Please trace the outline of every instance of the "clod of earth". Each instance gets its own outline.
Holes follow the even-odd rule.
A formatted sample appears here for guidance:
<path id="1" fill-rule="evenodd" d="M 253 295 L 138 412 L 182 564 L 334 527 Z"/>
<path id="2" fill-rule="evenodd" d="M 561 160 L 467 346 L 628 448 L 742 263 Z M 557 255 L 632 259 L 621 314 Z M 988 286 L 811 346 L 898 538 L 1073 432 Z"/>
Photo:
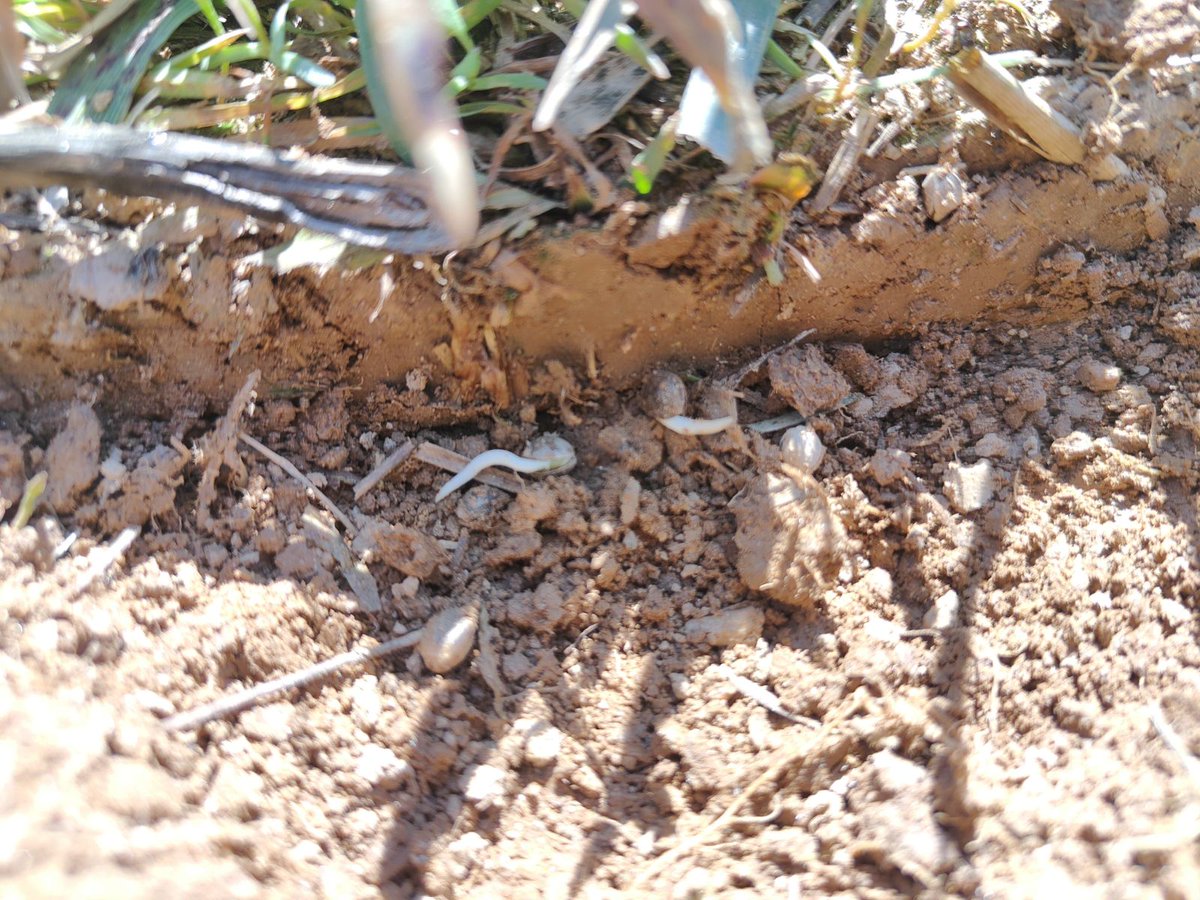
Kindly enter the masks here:
<path id="1" fill-rule="evenodd" d="M 816 480 L 802 472 L 786 470 L 780 473 L 769 472 L 756 476 L 745 490 L 729 504 L 736 517 L 737 570 L 746 586 L 792 606 L 811 606 L 820 598 L 839 570 L 844 556 L 845 529 L 835 514 L 824 490 Z"/>

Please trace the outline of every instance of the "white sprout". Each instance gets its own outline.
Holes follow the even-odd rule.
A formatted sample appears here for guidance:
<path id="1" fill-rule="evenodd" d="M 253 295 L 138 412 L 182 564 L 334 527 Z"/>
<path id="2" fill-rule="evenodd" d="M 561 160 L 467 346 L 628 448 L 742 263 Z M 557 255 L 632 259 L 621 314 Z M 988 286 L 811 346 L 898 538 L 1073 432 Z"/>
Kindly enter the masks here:
<path id="1" fill-rule="evenodd" d="M 526 456 L 521 456 L 505 450 L 493 449 L 481 453 L 469 461 L 464 468 L 447 482 L 436 495 L 435 502 L 439 502 L 474 479 L 484 470 L 493 467 L 503 467 L 522 474 L 538 474 L 559 470 L 567 470 L 573 467 L 576 461 L 575 451 L 569 443 L 556 435 L 545 435 L 526 446 Z"/>
<path id="2" fill-rule="evenodd" d="M 656 419 L 662 426 L 675 433 L 689 436 L 717 434 L 736 425 L 736 419 L 733 415 L 710 419 L 697 419 L 681 415 Z"/>

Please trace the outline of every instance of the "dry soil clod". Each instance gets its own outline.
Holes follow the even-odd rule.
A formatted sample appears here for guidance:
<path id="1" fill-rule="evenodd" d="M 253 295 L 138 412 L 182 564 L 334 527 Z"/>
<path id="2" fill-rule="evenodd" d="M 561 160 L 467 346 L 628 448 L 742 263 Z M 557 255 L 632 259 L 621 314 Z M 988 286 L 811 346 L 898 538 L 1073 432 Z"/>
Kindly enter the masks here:
<path id="1" fill-rule="evenodd" d="M 808 606 L 817 600 L 836 575 L 842 561 L 845 529 L 831 508 L 824 490 L 811 476 L 794 470 L 781 473 L 768 473 L 757 476 L 745 490 L 729 504 L 737 519 L 737 531 L 734 539 L 738 552 L 737 569 L 744 584 L 789 605 Z"/>

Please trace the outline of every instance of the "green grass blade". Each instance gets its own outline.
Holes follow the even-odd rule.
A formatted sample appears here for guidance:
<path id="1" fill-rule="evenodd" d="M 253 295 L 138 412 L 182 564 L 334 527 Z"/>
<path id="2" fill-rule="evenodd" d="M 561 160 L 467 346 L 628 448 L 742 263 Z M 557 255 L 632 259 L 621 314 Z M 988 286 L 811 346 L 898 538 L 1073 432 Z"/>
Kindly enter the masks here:
<path id="1" fill-rule="evenodd" d="M 460 104 L 458 109 L 460 117 L 465 118 L 481 115 L 501 115 L 505 116 L 526 114 L 529 110 L 523 106 L 509 102 L 501 101 L 479 101 Z"/>
<path id="2" fill-rule="evenodd" d="M 189 51 L 177 55 L 153 68 L 147 77 L 156 80 L 168 78 L 199 65 L 212 55 L 236 42 L 248 34 L 243 30 L 224 32 Z"/>
<path id="3" fill-rule="evenodd" d="M 445 30 L 459 42 L 463 49 L 469 52 L 474 48 L 474 44 L 470 36 L 467 24 L 462 12 L 454 0 L 426 0 L 431 10 L 440 22 Z"/>
<path id="4" fill-rule="evenodd" d="M 284 50 L 287 37 L 287 19 L 290 7 L 290 0 L 285 0 L 280 5 L 272 18 L 269 34 L 270 53 L 269 58 L 275 65 L 281 67 L 280 58 Z"/>
<path id="5" fill-rule="evenodd" d="M 214 3 L 210 0 L 196 0 L 201 13 L 209 25 L 214 34 L 219 36 L 225 33 L 226 30 L 215 9 Z"/>
<path id="6" fill-rule="evenodd" d="M 48 106 L 49 113 L 71 121 L 86 120 L 114 124 L 124 121 L 132 105 L 133 94 L 150 60 L 182 23 L 199 11 L 195 0 L 142 0 L 110 26 L 97 34 L 91 44 L 69 66 Z"/>
<path id="7" fill-rule="evenodd" d="M 13 528 L 21 528 L 28 524 L 48 483 L 48 475 L 46 471 L 40 471 L 27 481 L 12 522 Z"/>
<path id="8" fill-rule="evenodd" d="M 474 81 L 480 75 L 482 60 L 482 51 L 476 47 L 471 49 L 457 65 L 452 69 L 448 85 L 448 90 L 453 96 L 470 89 Z"/>
<path id="9" fill-rule="evenodd" d="M 255 35 L 256 39 L 264 43 L 269 43 L 269 36 L 257 8 L 252 0 L 225 0 L 226 5 L 242 27 L 248 29 Z"/>
<path id="10" fill-rule="evenodd" d="M 805 77 L 804 71 L 775 40 L 771 39 L 767 42 L 766 59 L 790 77 L 796 79 Z"/>
<path id="11" fill-rule="evenodd" d="M 479 24 L 501 6 L 503 0 L 471 0 L 461 8 L 460 12 L 468 29 L 472 29 Z"/>
<path id="12" fill-rule="evenodd" d="M 333 86 L 337 81 L 336 75 L 304 57 L 290 50 L 283 50 L 276 64 L 280 70 L 288 74 L 295 75 L 314 87 L 322 88 Z"/>
<path id="13" fill-rule="evenodd" d="M 634 158 L 630 174 L 630 179 L 636 191 L 644 196 L 652 190 L 654 182 L 660 173 L 676 142 L 676 131 L 678 116 L 676 115 L 668 119 L 651 143 Z"/>
<path id="14" fill-rule="evenodd" d="M 500 74 L 483 76 L 473 80 L 469 88 L 470 91 L 482 91 L 499 89 L 540 91 L 546 88 L 547 80 L 528 73 L 502 73 Z"/>

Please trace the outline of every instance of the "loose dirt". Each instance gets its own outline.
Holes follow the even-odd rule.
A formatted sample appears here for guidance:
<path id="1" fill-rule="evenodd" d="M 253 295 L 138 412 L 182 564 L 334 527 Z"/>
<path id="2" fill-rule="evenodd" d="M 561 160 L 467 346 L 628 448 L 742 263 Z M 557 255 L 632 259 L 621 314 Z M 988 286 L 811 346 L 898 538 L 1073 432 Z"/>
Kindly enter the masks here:
<path id="1" fill-rule="evenodd" d="M 1200 879 L 1200 466 L 1200 178 L 1195 85 L 1144 84 L 1122 152 L 1132 171 L 1115 182 L 1029 160 L 972 176 L 969 202 L 939 226 L 926 219 L 913 179 L 882 172 L 831 219 L 803 226 L 820 285 L 797 272 L 738 301 L 751 273 L 728 266 L 741 225 L 710 211 L 692 229 L 664 237 L 653 209 L 625 208 L 601 227 L 506 247 L 472 270 L 395 261 L 350 275 L 277 272 L 236 262 L 264 242 L 241 223 L 183 226 L 162 275 L 101 296 L 74 267 L 90 238 L 69 230 L 11 233 L 0 292 L 6 380 L 0 402 L 0 874 L 13 896 L 755 896 L 1048 895 L 1195 896 Z M 222 696 L 415 630 L 446 609 L 477 621 L 477 639 L 463 664 L 437 675 L 412 647 L 188 731 L 169 732 L 163 720 Z M 473 455 L 494 447 L 516 451 L 546 431 L 568 439 L 579 457 L 572 470 L 529 479 L 517 493 L 480 483 L 434 503 L 446 475 L 412 455 L 356 501 L 352 486 L 408 440 Z M 742 426 L 801 413 L 826 452 L 813 473 L 779 452 L 779 435 L 740 427 L 705 437 L 671 434 L 642 410 L 635 383 L 651 363 L 688 376 L 688 416 L 721 416 L 735 403 Z M 98 219 L 119 233 L 166 213 L 141 203 L 110 204 Z M 30 525 L 11 524 L 29 478 L 45 469 L 49 488 Z M 245 430 L 309 476 L 308 488 L 238 437 Z M 339 528 L 312 488 L 318 488 L 349 517 Z M 1129 41 L 1116 22 L 1104 38 L 1136 54 Z M 748 371 L 737 364 L 771 347 L 776 351 Z"/>

